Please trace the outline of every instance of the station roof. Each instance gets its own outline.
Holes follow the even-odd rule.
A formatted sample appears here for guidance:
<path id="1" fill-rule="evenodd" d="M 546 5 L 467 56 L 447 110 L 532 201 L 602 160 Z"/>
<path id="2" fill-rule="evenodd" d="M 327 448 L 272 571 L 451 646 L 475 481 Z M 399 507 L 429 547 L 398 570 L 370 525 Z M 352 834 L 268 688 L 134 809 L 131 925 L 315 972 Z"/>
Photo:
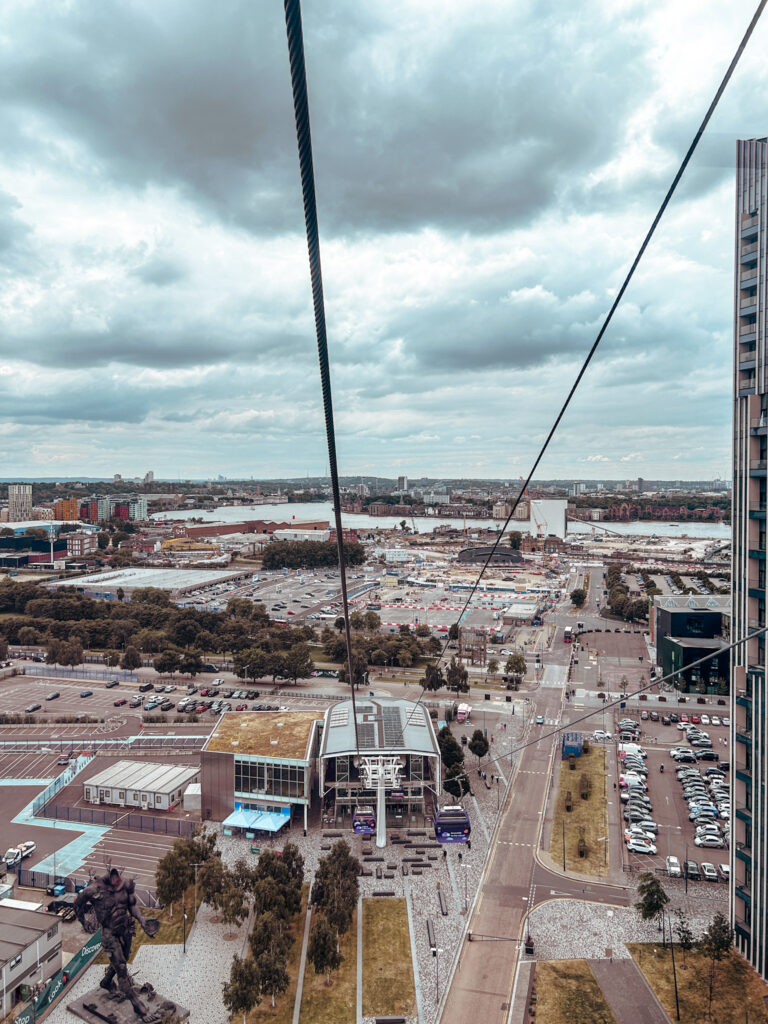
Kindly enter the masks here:
<path id="1" fill-rule="evenodd" d="M 295 712 L 224 713 L 214 731 L 202 750 L 233 754 L 258 755 L 274 759 L 299 760 L 309 760 L 311 739 L 315 723 L 322 719 L 322 712 L 294 711 Z"/>
<path id="2" fill-rule="evenodd" d="M 439 755 L 436 739 L 429 714 L 424 705 L 399 698 L 385 697 L 365 698 L 361 697 L 356 700 L 359 745 L 361 754 L 392 753 L 415 753 L 433 757 Z M 321 757 L 328 757 L 357 753 L 351 699 L 338 703 L 326 711 L 321 749 Z"/>
<path id="3" fill-rule="evenodd" d="M 115 590 L 119 587 L 128 591 L 139 588 L 150 587 L 168 591 L 185 591 L 237 578 L 243 575 L 242 571 L 210 569 L 175 569 L 128 568 L 118 570 L 92 574 L 76 578 L 52 582 L 49 587 L 66 586 L 75 587 L 79 590 L 90 590 L 102 592 Z"/>
<path id="4" fill-rule="evenodd" d="M 89 787 L 140 790 L 147 792 L 169 794 L 183 787 L 199 774 L 199 768 L 172 764 L 150 763 L 139 761 L 120 760 L 92 777 L 80 780 Z"/>

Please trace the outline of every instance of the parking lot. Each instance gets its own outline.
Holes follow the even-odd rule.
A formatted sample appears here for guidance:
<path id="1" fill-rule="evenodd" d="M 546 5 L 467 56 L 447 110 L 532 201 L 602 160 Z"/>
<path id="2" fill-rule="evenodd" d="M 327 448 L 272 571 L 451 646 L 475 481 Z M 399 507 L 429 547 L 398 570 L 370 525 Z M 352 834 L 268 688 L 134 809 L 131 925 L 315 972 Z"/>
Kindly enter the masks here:
<path id="1" fill-rule="evenodd" d="M 634 718 L 640 729 L 640 744 L 647 753 L 647 792 L 652 804 L 651 818 L 659 825 L 655 843 L 657 850 L 656 856 L 629 852 L 625 849 L 625 861 L 635 869 L 666 871 L 665 859 L 670 854 L 677 857 L 681 864 L 687 859 L 698 863 L 728 864 L 728 849 L 700 847 L 695 844 L 696 823 L 689 820 L 689 807 L 684 798 L 682 786 L 675 775 L 679 765 L 670 755 L 670 750 L 676 746 L 693 749 L 675 723 L 665 726 L 660 718 L 671 710 L 659 706 L 659 722 L 640 719 L 640 713 L 634 711 L 629 717 Z M 725 726 L 700 725 L 710 735 L 713 752 L 724 762 L 729 761 L 727 741 L 729 729 Z M 719 761 L 702 760 L 690 766 L 704 774 L 708 768 L 717 768 Z M 701 714 L 701 709 L 692 712 L 676 708 L 674 714 Z M 623 711 L 616 715 L 617 720 L 626 715 Z M 730 772 L 724 772 L 727 787 Z M 614 745 L 614 750 L 618 753 L 618 745 Z M 704 714 L 711 715 L 711 710 Z"/>

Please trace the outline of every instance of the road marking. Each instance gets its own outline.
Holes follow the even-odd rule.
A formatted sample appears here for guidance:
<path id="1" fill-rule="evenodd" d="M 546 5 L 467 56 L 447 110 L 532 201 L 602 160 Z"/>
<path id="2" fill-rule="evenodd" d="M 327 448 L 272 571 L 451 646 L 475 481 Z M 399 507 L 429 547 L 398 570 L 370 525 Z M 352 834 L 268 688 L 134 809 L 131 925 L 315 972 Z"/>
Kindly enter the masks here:
<path id="1" fill-rule="evenodd" d="M 566 897 L 571 896 L 571 893 L 554 890 L 550 890 L 550 896 L 562 896 Z"/>

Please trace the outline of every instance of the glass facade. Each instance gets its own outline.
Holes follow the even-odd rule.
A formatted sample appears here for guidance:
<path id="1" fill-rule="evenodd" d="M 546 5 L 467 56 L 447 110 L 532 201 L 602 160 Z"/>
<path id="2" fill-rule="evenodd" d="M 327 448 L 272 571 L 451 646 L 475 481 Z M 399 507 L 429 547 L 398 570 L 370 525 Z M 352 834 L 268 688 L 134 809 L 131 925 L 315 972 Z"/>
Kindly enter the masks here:
<path id="1" fill-rule="evenodd" d="M 768 297 L 766 293 L 768 257 L 768 139 L 756 139 L 737 142 L 737 170 L 735 247 L 732 586 L 732 639 L 746 641 L 731 653 L 731 793 L 732 819 L 730 911 L 738 948 L 759 972 L 766 978 L 766 911 L 768 903 L 768 852 L 766 840 L 768 825 L 765 779 L 768 766 L 768 733 L 766 729 L 766 636 L 754 634 L 766 625 L 766 505 L 768 487 Z"/>
<path id="2" fill-rule="evenodd" d="M 286 800 L 308 797 L 307 784 L 308 767 L 303 764 L 277 763 L 256 758 L 245 758 L 236 756 L 234 764 L 235 780 L 234 788 L 236 797 L 273 797 Z"/>

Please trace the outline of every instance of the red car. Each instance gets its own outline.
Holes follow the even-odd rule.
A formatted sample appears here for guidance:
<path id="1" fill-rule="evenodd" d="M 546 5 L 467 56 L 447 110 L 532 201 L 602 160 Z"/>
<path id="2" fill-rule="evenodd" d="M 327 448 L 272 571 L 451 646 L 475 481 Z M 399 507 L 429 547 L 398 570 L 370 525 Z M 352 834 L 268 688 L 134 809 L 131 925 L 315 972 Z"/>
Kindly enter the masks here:
<path id="1" fill-rule="evenodd" d="M 696 724 L 700 724 L 701 720 L 700 716 L 697 714 L 692 714 L 691 717 L 691 723 Z"/>
<path id="2" fill-rule="evenodd" d="M 198 705 L 195 710 L 196 715 L 197 714 L 203 714 L 207 709 L 205 705 Z"/>
<path id="3" fill-rule="evenodd" d="M 209 688 L 205 688 L 200 691 L 200 695 L 203 696 L 208 696 L 209 692 Z"/>
<path id="4" fill-rule="evenodd" d="M 687 723 L 689 722 L 689 718 L 687 714 L 683 713 L 680 716 L 680 722 L 683 723 Z"/>
<path id="5" fill-rule="evenodd" d="M 126 698 L 121 698 L 114 701 L 114 705 L 115 707 L 119 707 L 124 706 L 127 702 Z"/>
<path id="6" fill-rule="evenodd" d="M 243 703 L 239 704 L 235 707 L 235 711 L 241 712 L 242 711 L 246 711 L 247 709 L 247 704 Z"/>

